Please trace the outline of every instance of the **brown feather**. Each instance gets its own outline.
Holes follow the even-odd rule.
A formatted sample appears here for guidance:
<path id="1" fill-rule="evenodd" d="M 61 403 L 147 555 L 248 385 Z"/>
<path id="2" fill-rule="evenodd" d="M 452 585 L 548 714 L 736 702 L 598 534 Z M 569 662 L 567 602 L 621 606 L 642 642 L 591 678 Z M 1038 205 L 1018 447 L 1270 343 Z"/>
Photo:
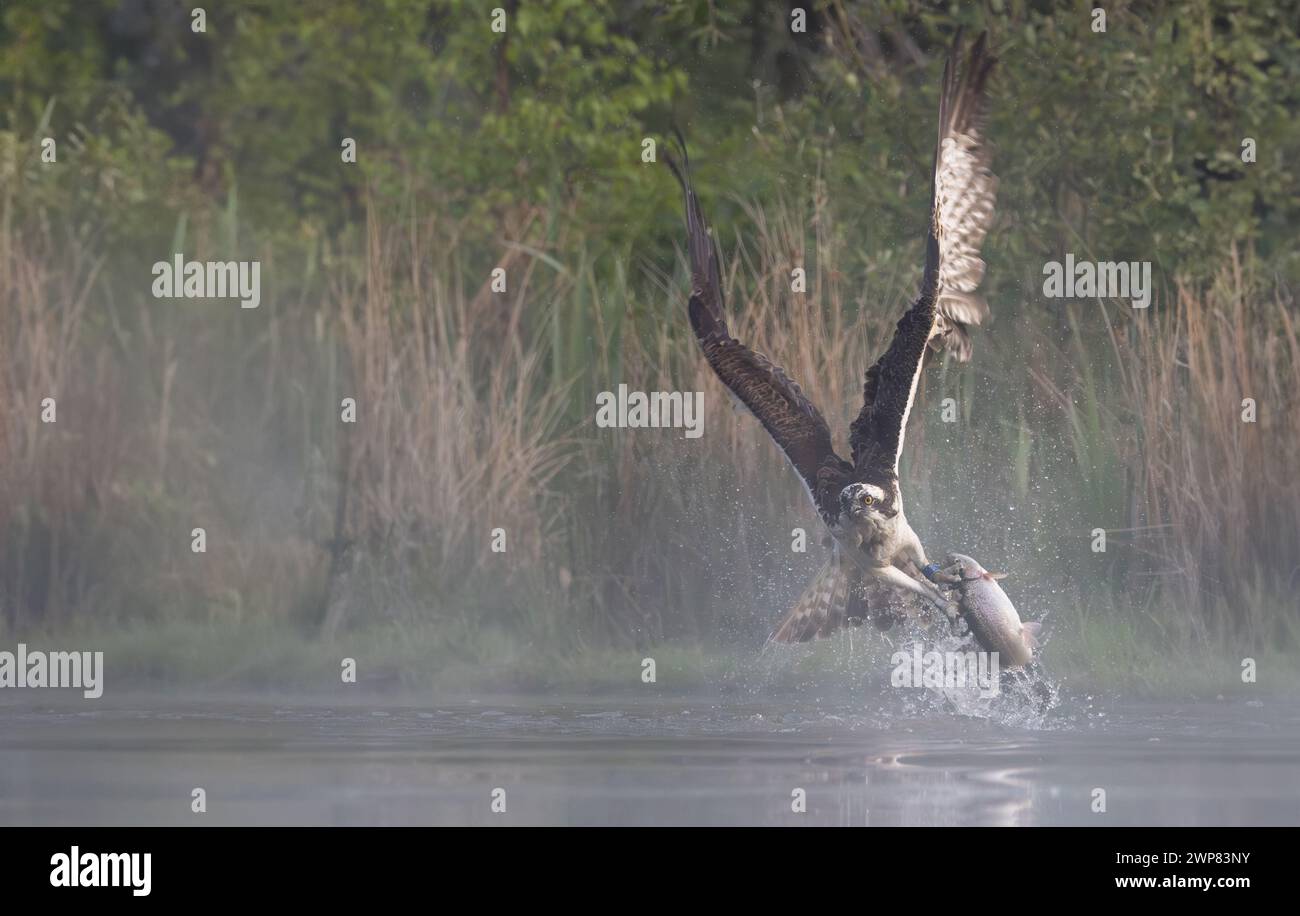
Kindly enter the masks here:
<path id="1" fill-rule="evenodd" d="M 686 201 L 688 249 L 692 272 L 692 292 L 688 307 L 690 322 L 706 359 L 720 380 L 763 425 L 801 477 L 819 511 L 828 522 L 839 513 L 838 497 L 852 468 L 834 452 L 830 430 L 821 413 L 783 369 L 731 336 L 726 322 L 717 253 L 696 196 L 690 184 L 686 163 L 680 169 L 670 156 L 665 159 L 681 185 Z"/>
<path id="2" fill-rule="evenodd" d="M 898 322 L 888 349 L 866 373 L 862 408 L 851 426 L 850 439 L 856 478 L 878 483 L 896 477 L 910 410 L 927 351 L 947 348 L 960 360 L 969 359 L 971 348 L 968 328 L 988 318 L 988 305 L 976 292 L 986 267 L 978 255 L 992 218 L 998 180 L 989 172 L 990 153 L 982 138 L 984 88 L 995 59 L 986 53 L 986 35 L 979 36 L 958 76 L 961 37 L 959 31 L 944 70 L 940 100 L 939 130 L 932 180 L 932 208 L 926 250 L 926 263 L 919 295 Z"/>
<path id="3" fill-rule="evenodd" d="M 853 572 L 856 581 L 856 570 L 847 570 L 837 555 L 826 562 L 769 638 L 769 642 L 793 643 L 828 637 L 845 623 L 851 581 L 849 573 Z"/>
<path id="4" fill-rule="evenodd" d="M 987 267 L 980 256 L 981 247 L 993 220 L 998 180 L 991 172 L 991 151 L 983 136 L 986 103 L 985 86 L 996 59 L 986 52 L 986 35 L 982 33 L 972 48 L 958 80 L 955 76 L 960 46 L 960 34 L 955 42 L 945 71 L 933 183 L 931 236 L 938 241 L 939 257 L 935 281 L 940 331 L 956 326 L 961 333 L 943 334 L 943 338 L 959 347 L 953 354 L 963 362 L 970 356 L 968 327 L 982 323 L 991 315 L 986 301 L 976 293 Z"/>
<path id="5" fill-rule="evenodd" d="M 846 625 L 859 626 L 869 620 L 879 629 L 886 630 L 905 617 L 921 613 L 924 609 L 913 596 L 901 594 L 891 586 L 873 577 L 865 576 L 857 565 L 836 555 L 827 561 L 774 630 L 768 641 L 784 643 L 803 642 L 827 638 Z"/>

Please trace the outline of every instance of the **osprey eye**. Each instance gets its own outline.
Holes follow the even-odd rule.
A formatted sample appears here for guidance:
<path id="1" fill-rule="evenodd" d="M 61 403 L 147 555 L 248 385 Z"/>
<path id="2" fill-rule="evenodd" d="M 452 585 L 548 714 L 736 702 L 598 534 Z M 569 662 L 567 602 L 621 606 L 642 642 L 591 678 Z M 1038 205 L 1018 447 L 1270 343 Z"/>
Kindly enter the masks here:
<path id="1" fill-rule="evenodd" d="M 864 495 L 862 499 L 862 503 L 869 506 L 873 504 L 875 500 L 871 495 Z"/>

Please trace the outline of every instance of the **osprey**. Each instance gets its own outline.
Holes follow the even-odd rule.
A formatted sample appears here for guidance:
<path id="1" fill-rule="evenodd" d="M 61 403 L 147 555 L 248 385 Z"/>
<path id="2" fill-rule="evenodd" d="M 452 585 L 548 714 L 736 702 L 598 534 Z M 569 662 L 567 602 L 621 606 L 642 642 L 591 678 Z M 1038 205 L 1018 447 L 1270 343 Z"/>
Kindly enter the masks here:
<path id="1" fill-rule="evenodd" d="M 986 53 L 986 35 L 979 36 L 957 76 L 961 39 L 959 31 L 945 67 L 940 97 L 938 140 L 933 163 L 931 208 L 924 271 L 919 294 L 898 322 L 888 349 L 865 374 L 863 406 L 850 428 L 851 462 L 836 454 L 827 421 L 784 370 L 731 336 L 725 318 L 718 254 L 691 183 L 683 144 L 683 168 L 666 159 L 684 192 L 692 289 L 688 307 L 689 320 L 708 363 L 729 391 L 761 422 L 801 479 L 832 537 L 833 555 L 772 635 L 774 641 L 793 642 L 826 636 L 847 621 L 861 621 L 867 609 L 901 593 L 918 596 L 955 617 L 956 609 L 930 579 L 940 578 L 904 514 L 897 472 L 908 420 L 928 351 L 946 351 L 962 362 L 971 356 L 969 329 L 989 316 L 987 302 L 976 292 L 986 269 L 979 250 L 993 217 L 997 180 L 989 170 L 990 154 L 982 138 L 984 87 L 996 59 Z M 878 622 L 887 627 L 890 618 L 877 616 Z"/>

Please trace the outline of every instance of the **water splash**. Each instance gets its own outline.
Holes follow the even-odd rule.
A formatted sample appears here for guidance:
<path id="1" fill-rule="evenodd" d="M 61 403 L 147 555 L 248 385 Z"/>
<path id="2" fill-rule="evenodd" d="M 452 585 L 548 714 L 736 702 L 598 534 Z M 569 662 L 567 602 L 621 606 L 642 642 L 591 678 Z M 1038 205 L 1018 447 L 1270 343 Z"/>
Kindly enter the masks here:
<path id="1" fill-rule="evenodd" d="M 756 699 L 783 693 L 814 694 L 825 710 L 856 709 L 878 722 L 886 723 L 958 717 L 982 720 L 1011 728 L 1039 730 L 1057 728 L 1062 697 L 1061 683 L 1039 661 L 1024 669 L 999 669 L 996 694 L 990 696 L 971 678 L 964 683 L 941 686 L 908 683 L 899 687 L 892 676 L 901 656 L 915 653 L 966 653 L 980 650 L 970 633 L 955 634 L 944 625 L 922 617 L 910 620 L 883 633 L 870 626 L 847 629 L 824 641 L 794 645 L 767 645 L 750 666 L 746 665 L 733 674 L 729 686 Z"/>

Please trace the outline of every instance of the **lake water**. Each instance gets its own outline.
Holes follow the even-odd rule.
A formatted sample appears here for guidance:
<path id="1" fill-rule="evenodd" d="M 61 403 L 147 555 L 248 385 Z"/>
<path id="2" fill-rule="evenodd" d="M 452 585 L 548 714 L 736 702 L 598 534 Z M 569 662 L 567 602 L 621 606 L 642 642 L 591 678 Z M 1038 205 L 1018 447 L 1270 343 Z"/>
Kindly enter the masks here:
<path id="1" fill-rule="evenodd" d="M 902 709 L 882 703 L 810 697 L 624 696 L 609 699 L 508 697 L 457 702 L 413 699 L 395 702 L 117 700 L 37 702 L 9 691 L 0 708 L 0 825 L 690 824 L 851 825 L 1294 825 L 1300 822 L 1300 714 L 1284 698 L 1124 704 L 1068 695 L 1034 715 L 959 711 L 949 702 Z M 190 811 L 194 787 L 207 791 L 207 813 Z M 493 789 L 504 789 L 505 813 L 492 812 Z M 1092 811 L 1096 788 L 1105 789 L 1106 813 Z M 806 814 L 791 811 L 798 788 L 806 794 Z"/>

